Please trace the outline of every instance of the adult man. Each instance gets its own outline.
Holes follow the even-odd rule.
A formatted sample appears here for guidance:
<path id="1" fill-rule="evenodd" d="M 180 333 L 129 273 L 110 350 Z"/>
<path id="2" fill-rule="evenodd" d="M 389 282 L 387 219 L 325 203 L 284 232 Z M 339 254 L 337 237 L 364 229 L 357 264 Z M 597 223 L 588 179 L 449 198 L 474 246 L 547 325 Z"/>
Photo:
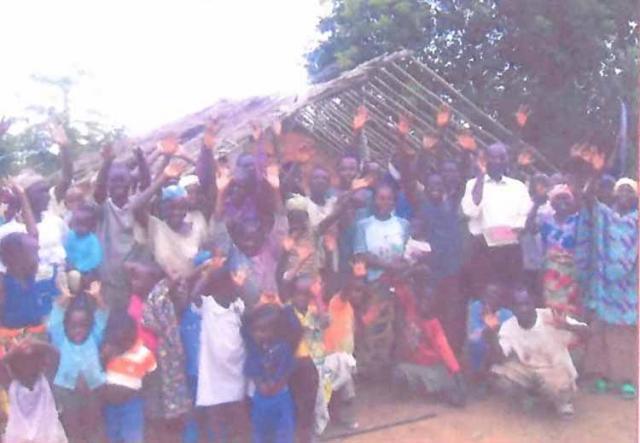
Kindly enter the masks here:
<path id="1" fill-rule="evenodd" d="M 520 395 L 524 401 L 529 392 L 539 393 L 552 402 L 558 414 L 564 417 L 571 417 L 574 412 L 572 401 L 576 388 L 577 373 L 567 347 L 576 339 L 576 335 L 585 336 L 589 333 L 589 326 L 563 314 L 555 312 L 550 309 L 536 309 L 533 301 L 524 287 L 516 289 L 513 293 L 512 309 L 514 316 L 503 323 L 498 332 L 498 320 L 495 314 L 489 312 L 485 316 L 486 327 L 483 334 L 489 346 L 491 359 L 494 364 L 490 371 L 497 376 L 497 386 L 512 394 Z"/>
<path id="2" fill-rule="evenodd" d="M 462 211 L 468 218 L 469 231 L 473 237 L 472 257 L 470 270 L 474 287 L 483 288 L 487 277 L 491 276 L 507 283 L 520 280 L 522 273 L 522 256 L 518 233 L 523 229 L 532 204 L 527 188 L 521 181 L 506 176 L 508 161 L 508 146 L 497 142 L 486 149 L 486 168 L 481 168 L 477 177 L 468 181 L 461 203 Z"/>

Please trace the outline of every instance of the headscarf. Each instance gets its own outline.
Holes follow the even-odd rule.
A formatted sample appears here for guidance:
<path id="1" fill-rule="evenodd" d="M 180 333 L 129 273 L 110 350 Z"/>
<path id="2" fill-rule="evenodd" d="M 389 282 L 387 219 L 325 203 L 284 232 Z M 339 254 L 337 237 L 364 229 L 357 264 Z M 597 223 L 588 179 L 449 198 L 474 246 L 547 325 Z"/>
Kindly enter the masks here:
<path id="1" fill-rule="evenodd" d="M 573 199 L 574 197 L 572 192 L 570 188 L 567 184 L 558 184 L 554 186 L 553 186 L 549 192 L 548 193 L 548 198 L 550 201 L 552 200 L 559 195 L 563 194 L 567 194 L 568 195 Z"/>
<path id="2" fill-rule="evenodd" d="M 637 181 L 627 177 L 623 177 L 625 178 L 621 178 L 615 183 L 614 188 L 614 193 L 618 191 L 618 190 L 621 186 L 626 185 L 630 186 L 634 191 L 636 194 L 638 191 L 638 185 Z"/>
<path id="3" fill-rule="evenodd" d="M 198 176 L 194 174 L 192 174 L 181 177 L 178 183 L 178 185 L 186 189 L 187 188 L 194 185 L 200 185 L 200 182 Z"/>
<path id="4" fill-rule="evenodd" d="M 185 188 L 179 185 L 170 185 L 162 188 L 162 195 L 161 200 L 164 202 L 173 201 L 187 196 L 187 192 L 186 192 Z"/>

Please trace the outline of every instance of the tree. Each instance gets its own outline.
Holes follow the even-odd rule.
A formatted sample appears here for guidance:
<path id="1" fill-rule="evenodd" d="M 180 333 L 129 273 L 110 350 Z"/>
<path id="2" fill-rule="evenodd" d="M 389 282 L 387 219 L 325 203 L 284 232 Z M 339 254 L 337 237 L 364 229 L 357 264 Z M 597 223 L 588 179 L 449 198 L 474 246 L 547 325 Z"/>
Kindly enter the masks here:
<path id="1" fill-rule="evenodd" d="M 411 49 L 424 62 L 469 98 L 508 126 L 516 127 L 513 115 L 520 104 L 528 104 L 533 114 L 522 134 L 523 138 L 557 161 L 566 157 L 570 145 L 587 139 L 608 151 L 614 147 L 619 116 L 619 98 L 630 108 L 630 133 L 634 133 L 637 120 L 636 81 L 637 75 L 638 13 L 634 0 L 565 0 L 558 2 L 531 0 L 524 2 L 511 0 L 333 0 L 333 11 L 318 25 L 326 38 L 307 55 L 309 73 L 314 81 L 324 81 L 373 57 L 403 48 Z"/>
<path id="2" fill-rule="evenodd" d="M 95 112 L 88 112 L 81 117 L 76 118 L 70 98 L 73 89 L 83 74 L 79 73 L 73 76 L 52 77 L 48 76 L 31 76 L 34 81 L 52 88 L 59 94 L 60 102 L 51 106 L 33 105 L 28 108 L 29 117 L 21 119 L 15 126 L 22 126 L 18 133 L 5 132 L 8 128 L 0 132 L 0 177 L 16 173 L 25 167 L 31 167 L 46 175 L 53 173 L 58 169 L 56 146 L 51 137 L 48 127 L 50 123 L 61 124 L 64 128 L 69 139 L 71 149 L 75 157 L 82 153 L 97 149 L 104 144 L 112 142 L 124 135 L 124 130 L 105 123 L 103 116 Z"/>

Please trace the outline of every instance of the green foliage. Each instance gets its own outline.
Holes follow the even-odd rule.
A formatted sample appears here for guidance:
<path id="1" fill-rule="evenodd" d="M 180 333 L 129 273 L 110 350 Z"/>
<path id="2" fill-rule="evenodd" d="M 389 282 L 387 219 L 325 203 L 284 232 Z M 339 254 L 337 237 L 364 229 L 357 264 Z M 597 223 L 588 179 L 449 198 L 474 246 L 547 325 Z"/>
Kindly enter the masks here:
<path id="1" fill-rule="evenodd" d="M 72 156 L 77 157 L 83 153 L 95 150 L 107 143 L 111 143 L 124 135 L 124 129 L 114 127 L 106 123 L 100 114 L 92 113 L 90 118 L 86 117 L 75 119 L 70 118 L 73 114 L 69 104 L 69 96 L 77 80 L 72 77 L 53 77 L 33 76 L 35 81 L 53 88 L 60 92 L 62 105 L 57 108 L 38 105 L 29 107 L 29 118 L 14 124 L 20 130 L 16 133 L 10 132 L 0 136 L 0 177 L 16 174 L 25 167 L 30 167 L 45 175 L 49 175 L 57 171 L 59 167 L 55 143 L 51 138 L 48 125 L 54 123 L 62 125 L 69 140 Z"/>
<path id="2" fill-rule="evenodd" d="M 637 111 L 638 13 L 634 0 L 529 0 L 525 2 L 513 0 L 333 0 L 333 12 L 321 21 L 319 28 L 327 38 L 307 55 L 309 73 L 314 81 L 324 81 L 373 57 L 404 48 L 414 50 L 418 57 L 472 100 L 512 129 L 516 129 L 513 115 L 519 104 L 529 104 L 532 115 L 522 137 L 558 161 L 566 157 L 569 146 L 578 141 L 589 140 L 607 150 L 613 149 L 619 121 L 619 99 L 625 100 L 630 110 L 629 134 L 636 134 Z"/>

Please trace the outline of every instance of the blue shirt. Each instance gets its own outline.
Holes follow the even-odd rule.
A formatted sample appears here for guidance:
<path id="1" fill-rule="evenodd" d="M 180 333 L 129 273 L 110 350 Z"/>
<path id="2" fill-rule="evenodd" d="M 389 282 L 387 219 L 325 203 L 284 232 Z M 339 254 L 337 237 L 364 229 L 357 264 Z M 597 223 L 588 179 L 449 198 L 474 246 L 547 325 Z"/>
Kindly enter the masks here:
<path id="1" fill-rule="evenodd" d="M 103 256 L 103 252 L 102 247 L 98 238 L 95 233 L 90 233 L 82 237 L 78 236 L 74 230 L 70 230 L 65 241 L 65 248 L 68 260 L 74 269 L 82 273 L 86 273 L 98 268 L 102 262 Z"/>
<path id="2" fill-rule="evenodd" d="M 106 379 L 100 361 L 99 350 L 103 337 L 108 315 L 107 311 L 101 310 L 95 310 L 93 328 L 84 342 L 80 344 L 73 343 L 67 338 L 64 328 L 64 320 L 65 310 L 56 304 L 52 310 L 48 322 L 48 331 L 51 342 L 60 352 L 60 361 L 54 381 L 54 385 L 68 389 L 74 390 L 80 375 L 84 378 L 88 387 L 92 390 L 104 384 Z"/>
<path id="3" fill-rule="evenodd" d="M 4 306 L 0 314 L 2 326 L 14 329 L 36 326 L 43 324 L 45 318 L 51 312 L 53 300 L 59 293 L 56 283 L 57 270 L 55 270 L 52 279 L 35 281 L 35 277 L 25 282 L 21 282 L 8 274 L 4 275 L 3 282 L 5 295 Z"/>
<path id="4" fill-rule="evenodd" d="M 262 382 L 279 382 L 289 377 L 293 371 L 295 364 L 294 354 L 290 344 L 285 341 L 276 342 L 266 349 L 261 349 L 251 338 L 247 342 L 247 357 L 245 363 L 245 374 L 254 380 Z"/>
<path id="5" fill-rule="evenodd" d="M 460 222 L 460 216 L 457 207 L 445 200 L 440 204 L 435 204 L 427 200 L 422 205 L 419 212 L 419 217 L 426 221 L 426 239 L 430 244 L 432 252 L 430 263 L 433 274 L 436 278 L 441 278 L 453 275 L 459 272 L 462 265 L 463 245 L 463 236 L 462 225 Z"/>

